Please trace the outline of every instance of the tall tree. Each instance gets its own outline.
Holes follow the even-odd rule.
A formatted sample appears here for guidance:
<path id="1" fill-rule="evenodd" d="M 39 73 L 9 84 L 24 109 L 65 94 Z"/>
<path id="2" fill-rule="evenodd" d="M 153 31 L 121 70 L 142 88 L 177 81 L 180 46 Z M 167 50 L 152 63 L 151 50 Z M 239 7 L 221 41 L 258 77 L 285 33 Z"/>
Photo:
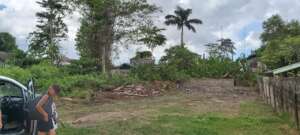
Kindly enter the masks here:
<path id="1" fill-rule="evenodd" d="M 93 59 L 97 62 L 98 67 L 102 66 L 102 72 L 106 72 L 106 70 L 109 70 L 112 63 L 111 56 L 113 50 L 117 49 L 117 45 L 122 45 L 131 44 L 142 41 L 138 40 L 145 35 L 144 31 L 141 29 L 148 25 L 153 26 L 151 15 L 159 9 L 154 5 L 152 5 L 147 2 L 147 0 L 129 0 L 131 1 L 123 0 L 80 0 L 76 2 L 82 7 L 81 10 L 83 15 L 82 24 L 80 30 L 77 35 L 77 47 L 82 57 L 89 57 Z"/>
<path id="2" fill-rule="evenodd" d="M 16 44 L 16 40 L 14 36 L 13 37 L 10 33 L 4 32 L 2 33 L 0 33 L 0 51 L 9 52 L 11 52 L 18 49 Z"/>
<path id="3" fill-rule="evenodd" d="M 228 38 L 229 39 L 223 39 L 223 38 L 219 40 L 218 39 L 217 43 L 210 43 L 205 46 L 209 49 L 208 50 L 210 57 L 216 57 L 224 59 L 226 58 L 230 58 L 230 55 L 232 60 L 233 60 L 233 57 L 235 53 L 236 48 L 235 48 L 234 44 L 235 44 L 232 40 Z"/>
<path id="4" fill-rule="evenodd" d="M 38 19 L 38 24 L 36 25 L 36 29 L 34 32 L 30 33 L 29 40 L 30 38 L 29 50 L 30 54 L 38 58 L 45 58 L 45 57 L 58 64 L 60 60 L 61 56 L 60 55 L 60 47 L 59 42 L 67 37 L 67 34 L 68 30 L 66 25 L 63 20 L 66 14 L 68 7 L 65 5 L 64 0 L 41 0 L 37 2 L 44 10 L 44 11 L 39 12 L 35 15 Z"/>
<path id="5" fill-rule="evenodd" d="M 222 57 L 222 53 L 219 48 L 219 44 L 217 43 L 209 43 L 205 45 L 207 48 L 208 53 L 210 57 L 215 58 L 217 58 Z"/>
<path id="6" fill-rule="evenodd" d="M 219 49 L 220 47 L 220 49 L 223 54 L 223 56 L 229 58 L 230 56 L 228 55 L 231 55 L 232 61 L 234 58 L 233 59 L 235 52 L 236 49 L 234 45 L 236 44 L 230 39 L 223 39 L 223 38 L 219 40 L 220 44 Z"/>
<path id="7" fill-rule="evenodd" d="M 179 30 L 181 30 L 181 46 L 184 47 L 184 27 L 187 27 L 189 31 L 190 30 L 193 30 L 191 31 L 196 32 L 196 28 L 192 25 L 195 24 L 202 24 L 202 21 L 199 19 L 191 19 L 189 18 L 192 13 L 192 9 L 185 9 L 179 6 L 178 6 L 174 13 L 176 14 L 174 15 L 168 15 L 164 18 L 166 19 L 165 24 L 168 25 L 176 25 Z"/>

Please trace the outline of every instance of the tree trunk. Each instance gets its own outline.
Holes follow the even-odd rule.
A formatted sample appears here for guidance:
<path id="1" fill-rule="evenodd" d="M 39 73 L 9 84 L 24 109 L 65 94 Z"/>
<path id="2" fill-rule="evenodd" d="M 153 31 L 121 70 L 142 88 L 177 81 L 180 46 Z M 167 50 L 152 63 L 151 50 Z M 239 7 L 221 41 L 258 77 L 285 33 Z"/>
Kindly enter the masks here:
<path id="1" fill-rule="evenodd" d="M 53 54 L 57 52 L 54 52 L 54 47 L 55 49 L 54 44 L 54 39 L 53 26 L 54 28 L 53 24 L 53 20 L 52 15 L 54 14 L 52 10 L 50 12 L 51 17 L 50 15 L 49 22 L 49 36 L 50 42 L 49 40 L 50 44 L 48 49 L 48 53 L 51 53 L 46 55 L 50 56 L 48 55 L 50 55 L 51 62 L 53 62 L 50 64 L 56 64 L 54 65 L 58 66 L 60 62 L 56 59 L 58 58 L 55 58 L 55 54 Z"/>
<path id="2" fill-rule="evenodd" d="M 184 38 L 183 40 L 184 36 L 184 27 L 182 27 L 181 30 L 181 46 L 183 49 L 184 45 Z"/>
<path id="3" fill-rule="evenodd" d="M 102 48 L 102 73 L 105 74 L 106 72 L 106 46 L 105 44 Z"/>
<path id="4" fill-rule="evenodd" d="M 113 37 L 114 36 L 113 31 L 115 30 L 113 30 L 115 18 L 114 18 L 112 9 L 113 8 L 109 7 L 104 11 L 104 16 L 108 17 L 104 25 L 102 33 L 102 41 L 103 45 L 102 56 L 102 72 L 104 73 L 109 72 L 110 68 L 111 70 L 112 62 L 111 57 L 112 53 Z"/>

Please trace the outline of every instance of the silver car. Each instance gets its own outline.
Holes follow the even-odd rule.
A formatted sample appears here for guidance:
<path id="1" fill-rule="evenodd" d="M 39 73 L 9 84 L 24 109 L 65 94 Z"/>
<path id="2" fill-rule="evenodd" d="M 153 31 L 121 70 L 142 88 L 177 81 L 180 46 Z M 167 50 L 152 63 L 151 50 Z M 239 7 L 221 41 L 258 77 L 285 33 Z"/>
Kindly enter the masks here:
<path id="1" fill-rule="evenodd" d="M 28 120 L 28 104 L 35 99 L 36 95 L 34 90 L 33 87 L 33 82 L 31 79 L 28 83 L 27 86 L 25 86 L 19 82 L 13 79 L 7 77 L 1 76 L 0 77 L 0 100 L 2 115 L 2 119 L 3 127 L 0 131 L 0 135 L 36 135 L 36 121 Z"/>

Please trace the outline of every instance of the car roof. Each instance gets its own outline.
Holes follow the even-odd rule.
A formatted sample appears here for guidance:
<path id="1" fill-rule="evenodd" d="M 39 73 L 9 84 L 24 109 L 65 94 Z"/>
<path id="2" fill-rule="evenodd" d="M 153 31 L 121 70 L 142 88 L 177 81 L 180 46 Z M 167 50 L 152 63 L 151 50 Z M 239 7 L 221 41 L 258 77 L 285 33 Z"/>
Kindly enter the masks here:
<path id="1" fill-rule="evenodd" d="M 0 80 L 2 80 L 10 82 L 15 84 L 21 87 L 21 88 L 26 90 L 27 89 L 24 85 L 17 81 L 11 78 L 3 76 L 0 75 Z"/>

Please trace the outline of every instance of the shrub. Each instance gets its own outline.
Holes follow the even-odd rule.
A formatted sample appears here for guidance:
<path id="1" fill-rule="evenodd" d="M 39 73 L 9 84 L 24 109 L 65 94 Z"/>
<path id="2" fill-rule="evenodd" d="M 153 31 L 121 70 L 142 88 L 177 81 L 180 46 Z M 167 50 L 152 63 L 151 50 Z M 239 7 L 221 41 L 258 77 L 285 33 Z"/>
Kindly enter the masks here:
<path id="1" fill-rule="evenodd" d="M 38 65 L 35 65 L 31 67 L 28 69 L 32 74 L 35 79 L 46 79 L 50 78 L 63 77 L 64 75 L 63 71 L 62 73 L 59 68 L 53 65 L 51 65 L 47 63 L 42 63 Z"/>
<path id="2" fill-rule="evenodd" d="M 165 80 L 178 81 L 187 80 L 191 78 L 218 78 L 229 77 L 233 78 L 239 73 L 240 67 L 238 63 L 233 61 L 229 59 L 213 58 L 206 59 L 202 59 L 201 56 L 190 51 L 186 48 L 178 47 L 174 47 L 166 50 L 166 56 L 162 57 L 158 66 L 150 65 L 142 65 L 137 67 L 132 70 L 131 75 L 136 76 L 140 79 L 145 81 L 160 80 Z"/>
<path id="3" fill-rule="evenodd" d="M 183 71 L 187 70 L 192 67 L 194 67 L 198 64 L 197 63 L 201 57 L 201 56 L 188 50 L 189 49 L 181 47 L 179 46 L 175 46 L 177 47 L 173 47 L 167 50 L 166 51 L 166 56 L 162 57 L 160 61 L 160 64 L 164 64 L 171 65 L 176 67 L 178 71 Z"/>
<path id="4" fill-rule="evenodd" d="M 9 77 L 19 81 L 24 84 L 29 81 L 29 80 L 32 76 L 31 72 L 27 70 L 23 69 L 19 67 L 10 66 L 8 67 L 0 68 L 0 75 Z"/>
<path id="5" fill-rule="evenodd" d="M 62 67 L 63 70 L 69 74 L 74 75 L 82 74 L 81 75 L 87 74 L 96 73 L 102 70 L 101 69 L 101 68 L 97 66 L 95 60 L 84 58 L 79 59 L 81 60 L 73 60 L 70 65 L 69 65 Z"/>
<path id="6" fill-rule="evenodd" d="M 137 67 L 136 67 L 131 70 L 131 75 L 129 76 L 133 76 L 145 81 L 161 80 L 161 75 L 159 73 L 159 68 L 154 65 L 141 65 Z"/>
<path id="7" fill-rule="evenodd" d="M 225 77 L 226 74 L 228 78 L 229 77 L 233 77 L 236 76 L 239 72 L 240 68 L 239 64 L 228 59 L 221 59 L 215 58 L 211 58 L 209 59 L 205 59 L 199 60 L 199 61 L 195 69 L 191 69 L 190 74 L 193 76 L 191 77 L 204 78 L 220 78 Z"/>
<path id="8" fill-rule="evenodd" d="M 166 64 L 161 64 L 160 67 L 159 74 L 160 72 L 160 77 L 164 80 L 178 81 L 187 80 L 190 78 L 190 74 L 189 76 L 184 70 L 179 70 L 176 65 Z"/>
<path id="9" fill-rule="evenodd" d="M 134 77 L 129 77 L 119 76 L 115 75 L 111 76 L 100 74 L 93 73 L 82 75 L 79 74 L 75 75 L 70 74 L 66 72 L 61 68 L 45 63 L 40 63 L 42 64 L 32 66 L 32 67 L 25 69 L 13 66 L 9 67 L 0 68 L 0 75 L 6 76 L 12 78 L 21 82 L 26 85 L 29 79 L 34 78 L 35 82 L 35 87 L 38 93 L 41 93 L 46 91 L 51 84 L 57 84 L 61 86 L 62 90 L 61 95 L 65 96 L 88 97 L 92 91 L 97 90 L 104 87 L 108 85 L 117 86 L 134 83 L 134 82 L 139 81 Z"/>

